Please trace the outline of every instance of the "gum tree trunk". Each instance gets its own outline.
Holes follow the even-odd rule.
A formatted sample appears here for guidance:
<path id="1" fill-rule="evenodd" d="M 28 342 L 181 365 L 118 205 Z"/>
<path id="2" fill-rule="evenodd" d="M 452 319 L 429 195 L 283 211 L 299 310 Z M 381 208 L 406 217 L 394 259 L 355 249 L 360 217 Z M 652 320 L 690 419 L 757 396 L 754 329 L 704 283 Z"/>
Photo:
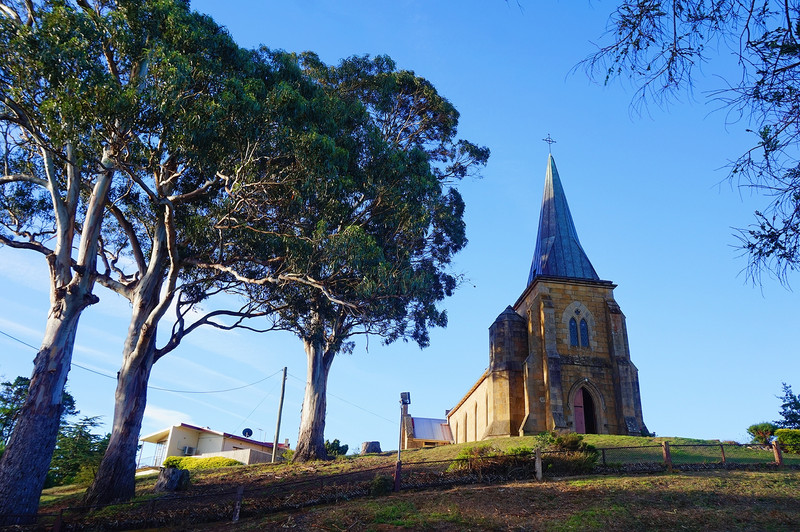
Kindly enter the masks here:
<path id="1" fill-rule="evenodd" d="M 307 378 L 297 445 L 292 461 L 300 462 L 327 458 L 324 442 L 324 433 L 325 423 L 327 378 L 334 353 L 327 353 L 322 340 L 308 339 L 303 339 L 307 360 Z"/>
<path id="2" fill-rule="evenodd" d="M 109 443 L 94 480 L 84 497 L 85 505 L 96 506 L 129 500 L 135 495 L 135 477 L 137 446 L 147 399 L 147 388 L 152 367 L 156 360 L 156 335 L 158 322 L 171 301 L 174 286 L 166 272 L 169 260 L 166 223 L 162 220 L 154 232 L 153 246 L 149 267 L 142 277 L 126 295 L 132 301 L 133 311 L 123 351 L 123 362 L 119 372 L 115 398 L 114 422 Z M 161 291 L 166 279 L 167 285 L 164 295 Z"/>
<path id="3" fill-rule="evenodd" d="M 125 358 L 125 363 L 119 372 L 115 398 L 114 422 L 109 444 L 99 467 L 94 481 L 86 493 L 84 499 L 84 504 L 94 506 L 129 500 L 135 495 L 135 477 L 137 446 L 147 398 L 147 387 L 153 363 L 155 351 L 155 326 L 151 332 L 146 333 L 150 338 L 140 349 L 130 353 Z"/>
<path id="4" fill-rule="evenodd" d="M 69 370 L 76 331 L 81 310 L 93 300 L 74 294 L 59 302 L 51 311 L 43 344 L 36 356 L 28 394 L 11 437 L 0 462 L 0 526 L 29 522 L 27 517 L 36 514 L 41 493 L 57 438 L 62 408 L 61 399 Z"/>
<path id="5" fill-rule="evenodd" d="M 28 522 L 34 519 L 58 434 L 62 406 L 61 401 L 70 366 L 78 321 L 83 310 L 99 300 L 92 293 L 95 280 L 95 270 L 99 236 L 105 204 L 113 174 L 110 170 L 98 175 L 89 199 L 78 249 L 78 255 L 73 276 L 72 252 L 78 187 L 80 176 L 72 162 L 71 150 L 68 146 L 68 193 L 65 201 L 61 196 L 54 176 L 55 170 L 51 154 L 42 149 L 43 160 L 50 176 L 49 188 L 53 200 L 57 231 L 55 251 L 47 255 L 51 281 L 50 296 L 51 304 L 42 345 L 36 357 L 27 397 L 12 435 L 0 461 L 0 525 Z"/>

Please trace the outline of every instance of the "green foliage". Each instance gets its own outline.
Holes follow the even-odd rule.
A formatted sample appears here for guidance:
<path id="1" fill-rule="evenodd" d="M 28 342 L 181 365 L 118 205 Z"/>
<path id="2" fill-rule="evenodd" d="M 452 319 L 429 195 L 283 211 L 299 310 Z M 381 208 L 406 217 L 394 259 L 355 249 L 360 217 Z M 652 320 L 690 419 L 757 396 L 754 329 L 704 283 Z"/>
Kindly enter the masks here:
<path id="1" fill-rule="evenodd" d="M 30 379 L 18 375 L 14 381 L 8 381 L 0 383 L 0 441 L 4 447 L 10 437 L 28 393 Z M 67 422 L 67 417 L 78 415 L 74 399 L 68 391 L 64 390 L 62 397 L 61 428 L 63 429 Z"/>
<path id="2" fill-rule="evenodd" d="M 534 454 L 535 450 L 532 448 L 524 445 L 517 447 L 512 447 L 508 448 L 505 452 L 506 455 L 513 456 L 524 457 L 528 457 Z"/>
<path id="3" fill-rule="evenodd" d="M 348 444 L 341 445 L 339 439 L 334 439 L 332 442 L 327 440 L 325 442 L 325 448 L 328 455 L 329 456 L 333 457 L 346 455 L 349 448 Z"/>
<path id="4" fill-rule="evenodd" d="M 792 392 L 791 386 L 787 385 L 786 383 L 782 383 L 783 393 L 780 415 L 783 418 L 775 423 L 782 428 L 800 429 L 800 397 Z"/>
<path id="5" fill-rule="evenodd" d="M 287 450 L 284 450 L 281 456 L 286 461 L 291 461 L 293 457 L 294 454 L 294 450 L 290 449 L 285 449 Z"/>
<path id="6" fill-rule="evenodd" d="M 243 465 L 242 462 L 230 458 L 222 457 L 208 457 L 204 458 L 187 456 L 183 457 L 171 456 L 166 459 L 163 463 L 163 467 L 175 467 L 179 469 L 191 470 L 210 469 Z"/>
<path id="7" fill-rule="evenodd" d="M 775 432 L 778 427 L 774 424 L 769 422 L 764 422 L 760 423 L 754 424 L 747 428 L 747 432 L 752 436 L 754 443 L 765 445 L 769 444 Z"/>
<path id="8" fill-rule="evenodd" d="M 587 452 L 591 452 L 595 451 L 595 448 L 584 441 L 582 435 L 575 433 L 562 434 L 554 435 L 554 437 L 552 445 L 555 450 L 566 451 Z"/>
<path id="9" fill-rule="evenodd" d="M 791 453 L 800 454 L 800 429 L 785 429 L 778 429 L 775 431 L 775 435 L 782 448 Z"/>
<path id="10" fill-rule="evenodd" d="M 370 483 L 369 488 L 369 494 L 373 496 L 380 496 L 387 495 L 393 491 L 394 481 L 392 477 L 387 475 L 376 474 Z"/>
<path id="11" fill-rule="evenodd" d="M 99 427 L 99 417 L 85 417 L 74 423 L 66 424 L 59 433 L 45 484 L 45 487 L 57 486 L 76 483 L 88 484 L 94 479 L 97 469 L 108 444 L 110 435 L 102 436 L 92 433 L 92 429 Z"/>

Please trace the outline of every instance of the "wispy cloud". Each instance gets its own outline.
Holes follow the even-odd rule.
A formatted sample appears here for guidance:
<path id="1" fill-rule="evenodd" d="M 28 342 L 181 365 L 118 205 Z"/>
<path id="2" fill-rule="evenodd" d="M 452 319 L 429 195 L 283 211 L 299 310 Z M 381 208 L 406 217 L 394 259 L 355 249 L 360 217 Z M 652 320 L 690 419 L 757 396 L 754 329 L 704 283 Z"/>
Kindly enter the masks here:
<path id="1" fill-rule="evenodd" d="M 183 423 L 195 424 L 190 414 L 176 410 L 158 407 L 152 404 L 147 404 L 144 415 L 144 420 L 147 424 L 160 427 L 166 427 Z"/>

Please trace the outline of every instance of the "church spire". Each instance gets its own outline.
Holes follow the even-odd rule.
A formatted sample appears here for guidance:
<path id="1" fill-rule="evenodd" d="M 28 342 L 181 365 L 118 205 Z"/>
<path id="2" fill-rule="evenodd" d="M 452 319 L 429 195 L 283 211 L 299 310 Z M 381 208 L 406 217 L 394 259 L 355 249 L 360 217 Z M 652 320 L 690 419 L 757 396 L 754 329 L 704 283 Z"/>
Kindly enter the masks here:
<path id="1" fill-rule="evenodd" d="M 536 245 L 528 282 L 529 286 L 537 276 L 544 276 L 600 280 L 587 256 L 580 244 L 552 154 L 549 155 Z"/>

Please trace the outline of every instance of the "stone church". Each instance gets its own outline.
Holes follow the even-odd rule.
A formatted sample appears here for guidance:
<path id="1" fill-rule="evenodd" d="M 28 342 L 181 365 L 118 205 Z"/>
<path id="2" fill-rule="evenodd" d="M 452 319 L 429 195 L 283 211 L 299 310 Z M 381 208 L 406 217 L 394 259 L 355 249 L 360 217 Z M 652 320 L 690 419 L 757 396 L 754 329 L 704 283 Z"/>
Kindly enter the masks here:
<path id="1" fill-rule="evenodd" d="M 630 359 L 625 317 L 613 296 L 614 283 L 600 279 L 580 244 L 554 160 L 551 154 L 548 158 L 537 240 L 527 286 L 514 305 L 506 308 L 489 328 L 490 358 L 488 369 L 446 416 L 455 444 L 502 436 L 532 435 L 551 430 L 585 433 L 639 435 L 647 430 L 643 421 L 637 369 Z"/>

